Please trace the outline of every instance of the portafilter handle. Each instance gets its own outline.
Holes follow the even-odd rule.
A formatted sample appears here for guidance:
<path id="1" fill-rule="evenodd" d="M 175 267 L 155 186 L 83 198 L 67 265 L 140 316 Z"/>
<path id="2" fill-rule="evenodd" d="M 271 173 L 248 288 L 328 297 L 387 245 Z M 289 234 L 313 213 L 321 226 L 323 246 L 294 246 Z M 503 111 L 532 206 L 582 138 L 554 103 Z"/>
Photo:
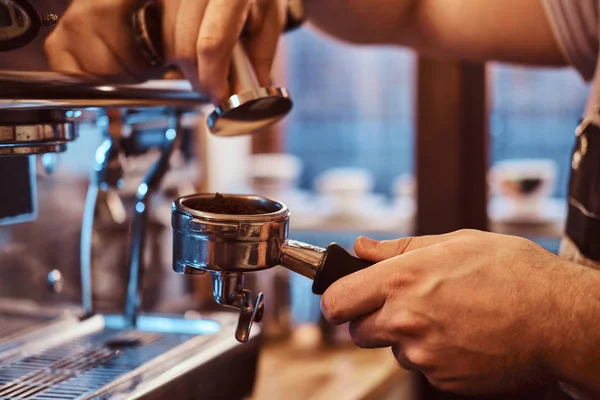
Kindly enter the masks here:
<path id="1" fill-rule="evenodd" d="M 317 295 L 322 295 L 333 283 L 342 278 L 366 268 L 374 264 L 373 262 L 358 258 L 352 255 L 339 245 L 335 243 L 330 244 L 326 249 L 301 242 L 290 240 L 286 240 L 282 248 L 281 265 L 290 270 L 313 280 L 312 292 Z"/>

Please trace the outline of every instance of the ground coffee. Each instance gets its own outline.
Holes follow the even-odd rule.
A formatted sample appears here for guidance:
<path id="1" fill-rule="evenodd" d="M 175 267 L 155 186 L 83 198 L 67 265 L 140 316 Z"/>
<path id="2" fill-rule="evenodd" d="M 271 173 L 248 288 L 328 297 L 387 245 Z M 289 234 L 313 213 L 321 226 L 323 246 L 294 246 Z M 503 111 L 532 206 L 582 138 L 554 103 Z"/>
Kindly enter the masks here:
<path id="1" fill-rule="evenodd" d="M 197 200 L 193 206 L 194 209 L 201 211 L 217 214 L 240 215 L 255 215 L 269 213 L 266 209 L 241 199 L 231 198 L 227 198 L 218 193 L 211 199 L 201 200 Z"/>

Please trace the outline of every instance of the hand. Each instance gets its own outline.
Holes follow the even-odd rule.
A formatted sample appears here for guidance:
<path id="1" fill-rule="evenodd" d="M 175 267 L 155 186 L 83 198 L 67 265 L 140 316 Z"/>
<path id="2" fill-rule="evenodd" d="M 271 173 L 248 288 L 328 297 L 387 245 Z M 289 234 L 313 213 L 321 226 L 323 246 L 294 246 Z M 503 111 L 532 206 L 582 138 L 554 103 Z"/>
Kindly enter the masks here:
<path id="1" fill-rule="evenodd" d="M 248 52 L 261 85 L 268 85 L 270 72 L 279 37 L 283 29 L 285 21 L 286 0 L 160 0 L 163 13 L 163 38 L 167 62 L 178 67 L 197 91 L 209 96 L 217 103 L 227 98 L 229 94 L 228 79 L 232 51 L 248 19 Z M 133 34 L 131 16 L 143 4 L 144 0 L 74 0 L 47 40 L 45 47 L 51 68 L 55 71 L 70 74 L 83 74 L 129 81 L 145 81 L 151 70 L 140 50 Z"/>
<path id="2" fill-rule="evenodd" d="M 525 239 L 475 231 L 462 231 L 446 235 L 411 238 L 382 242 L 361 238 L 354 244 L 357 256 L 379 263 L 342 279 L 329 288 L 322 298 L 322 312 L 331 323 L 340 324 L 351 321 L 350 331 L 355 344 L 365 348 L 392 347 L 395 357 L 403 367 L 423 372 L 433 385 L 444 391 L 466 394 L 487 394 L 509 392 L 524 386 L 553 381 L 551 360 L 563 339 L 563 326 L 572 312 L 564 303 L 574 290 L 564 283 L 567 270 L 577 271 L 578 267 L 563 260 Z"/>

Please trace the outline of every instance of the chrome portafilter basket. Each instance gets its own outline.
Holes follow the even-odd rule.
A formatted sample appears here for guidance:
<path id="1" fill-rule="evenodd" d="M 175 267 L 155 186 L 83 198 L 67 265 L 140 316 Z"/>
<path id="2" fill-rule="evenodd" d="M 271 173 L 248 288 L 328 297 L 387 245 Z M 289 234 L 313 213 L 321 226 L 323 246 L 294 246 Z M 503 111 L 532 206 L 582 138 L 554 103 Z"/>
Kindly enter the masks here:
<path id="1" fill-rule="evenodd" d="M 313 280 L 312 292 L 321 296 L 331 284 L 343 277 L 372 265 L 373 263 L 354 257 L 336 243 L 324 248 L 288 239 L 290 212 L 284 204 L 274 200 L 252 195 L 222 195 L 226 201 L 234 202 L 241 211 L 251 210 L 244 214 L 223 214 L 210 211 L 216 194 L 198 194 L 180 198 L 173 203 L 172 210 L 173 244 L 173 268 L 177 273 L 195 275 L 209 272 L 212 276 L 214 298 L 218 304 L 241 310 L 236 332 L 236 339 L 241 342 L 247 342 L 253 322 L 260 322 L 264 308 L 264 297 L 261 292 L 256 296 L 243 288 L 243 278 L 245 273 L 261 271 L 280 265 L 290 270 Z"/>

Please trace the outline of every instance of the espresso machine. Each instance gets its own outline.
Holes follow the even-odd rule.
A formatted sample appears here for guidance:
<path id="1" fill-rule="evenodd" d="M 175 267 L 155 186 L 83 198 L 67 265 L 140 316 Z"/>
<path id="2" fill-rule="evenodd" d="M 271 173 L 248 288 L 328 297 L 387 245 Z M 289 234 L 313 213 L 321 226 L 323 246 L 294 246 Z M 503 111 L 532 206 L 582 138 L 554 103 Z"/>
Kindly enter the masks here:
<path id="1" fill-rule="evenodd" d="M 224 136 L 246 133 L 277 121 L 291 110 L 290 96 L 284 88 L 260 88 L 241 44 L 234 50 L 232 72 L 242 90 L 215 108 L 184 80 L 161 80 L 132 85 L 119 85 L 45 71 L 15 68 L 13 61 L 30 48 L 34 53 L 66 7 L 43 11 L 34 0 L 0 0 L 0 399 L 150 399 L 175 398 L 240 399 L 251 395 L 256 375 L 261 333 L 259 329 L 248 332 L 241 344 L 233 338 L 239 325 L 238 314 L 183 309 L 168 313 L 149 313 L 142 310 L 145 271 L 152 268 L 148 253 L 149 218 L 152 202 L 172 164 L 173 154 L 181 149 L 185 118 L 201 115 L 211 133 Z M 97 243 L 102 208 L 123 207 L 114 194 L 126 184 L 125 164 L 132 154 L 145 153 L 146 147 L 138 145 L 149 140 L 158 155 L 134 190 L 126 245 L 127 261 L 118 267 L 126 278 L 124 306 L 120 312 L 105 313 L 98 310 L 94 283 L 95 255 L 103 250 Z M 100 131 L 101 139 L 96 149 L 89 180 L 84 188 L 79 243 L 73 243 L 60 228 L 66 220 L 34 228 L 35 233 L 12 237 L 14 227 L 28 226 L 41 217 L 42 206 L 52 201 L 69 210 L 69 197 L 49 197 L 39 204 L 38 177 L 40 169 L 49 174 L 56 168 L 56 156 L 79 138 L 84 124 L 92 124 Z M 157 35 L 147 29 L 161 25 L 155 2 L 148 2 L 132 19 L 146 49 L 160 64 L 160 46 L 150 40 Z M 51 243 L 53 270 L 41 274 L 35 263 L 22 261 L 41 245 Z M 48 301 L 78 279 L 81 300 L 77 302 Z M 78 253 L 79 276 L 70 276 L 61 269 L 61 259 L 74 257 Z M 141 128 L 134 122 L 146 113 L 153 115 L 157 121 L 151 129 Z M 4 290 L 19 295 L 3 297 Z"/>

